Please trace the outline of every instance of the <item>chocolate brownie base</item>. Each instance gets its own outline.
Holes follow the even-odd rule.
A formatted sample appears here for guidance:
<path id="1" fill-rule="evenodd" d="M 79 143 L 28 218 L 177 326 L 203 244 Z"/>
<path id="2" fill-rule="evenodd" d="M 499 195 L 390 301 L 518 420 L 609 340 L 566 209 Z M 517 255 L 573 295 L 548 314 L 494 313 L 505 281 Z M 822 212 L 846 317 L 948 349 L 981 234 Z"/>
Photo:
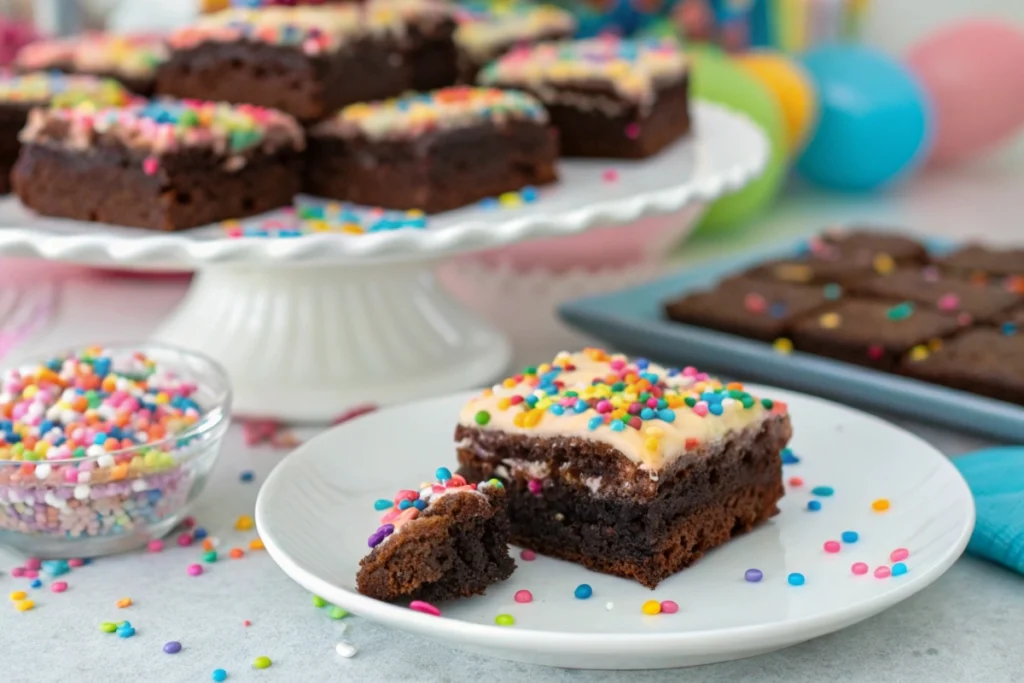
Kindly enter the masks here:
<path id="1" fill-rule="evenodd" d="M 473 493 L 451 494 L 440 499 L 418 518 L 387 539 L 362 560 L 356 580 L 358 592 L 380 600 L 394 600 L 402 598 L 437 601 L 482 594 L 489 585 L 506 579 L 514 572 L 515 564 L 508 552 L 509 528 L 504 490 L 496 489 L 482 495 Z"/>
<path id="2" fill-rule="evenodd" d="M 298 190 L 301 160 L 299 152 L 287 151 L 252 159 L 238 171 L 228 172 L 222 168 L 223 159 L 214 157 L 209 151 L 189 150 L 164 157 L 158 171 L 150 176 L 142 171 L 142 158 L 121 146 L 107 146 L 81 152 L 30 144 L 23 147 L 12 174 L 14 190 L 25 205 L 43 215 L 169 231 L 185 229 L 227 219 L 252 215 L 290 204 Z"/>
<path id="3" fill-rule="evenodd" d="M 977 245 L 970 245 L 960 249 L 944 258 L 938 260 L 938 264 L 943 268 L 959 277 L 970 278 L 977 280 L 982 280 L 992 277 L 997 278 L 1007 276 L 1024 276 L 1024 249 L 992 249 Z"/>
<path id="4" fill-rule="evenodd" d="M 309 132 L 304 191 L 314 195 L 361 204 L 404 210 L 418 209 L 430 213 L 445 211 L 530 185 L 542 185 L 556 180 L 557 140 L 547 126 L 521 121 L 511 121 L 501 127 L 490 122 L 466 128 L 430 132 L 410 139 L 394 140 L 387 139 L 375 140 L 363 137 L 343 138 L 315 128 Z"/>
<path id="5" fill-rule="evenodd" d="M 792 435 L 788 417 L 773 415 L 757 426 L 729 436 L 720 442 L 701 446 L 655 475 L 640 469 L 611 446 L 575 437 L 540 438 L 459 426 L 456 431 L 461 474 L 472 481 L 496 477 L 506 482 L 513 542 L 603 572 L 635 580 L 653 589 L 660 581 L 696 562 L 703 554 L 775 515 L 783 490 L 780 452 Z"/>
<path id="6" fill-rule="evenodd" d="M 820 236 L 820 242 L 827 249 L 833 249 L 846 257 L 858 257 L 869 261 L 880 255 L 889 256 L 896 264 L 922 264 L 928 262 L 928 255 L 924 246 L 916 240 L 902 235 L 864 228 L 849 229 L 826 231 Z"/>
<path id="7" fill-rule="evenodd" d="M 1024 406 L 1024 334 L 1007 334 L 994 328 L 973 328 L 963 332 L 922 358 L 910 356 L 904 359 L 900 367 L 901 374 L 919 379 Z"/>
<path id="8" fill-rule="evenodd" d="M 451 37 L 454 23 L 443 25 L 429 35 L 411 26 L 401 42 L 391 39 L 360 38 L 337 52 L 311 57 L 294 48 L 249 41 L 230 43 L 204 43 L 188 50 L 176 50 L 157 71 L 156 92 L 179 97 L 252 104 L 278 109 L 306 122 L 322 119 L 348 104 L 397 96 L 407 90 L 426 90 L 453 84 L 457 77 L 456 50 Z"/>
<path id="9" fill-rule="evenodd" d="M 11 172 L 17 159 L 21 145 L 17 137 L 27 121 L 30 106 L 18 104 L 5 103 L 0 105 L 0 194 L 8 194 L 11 190 Z"/>

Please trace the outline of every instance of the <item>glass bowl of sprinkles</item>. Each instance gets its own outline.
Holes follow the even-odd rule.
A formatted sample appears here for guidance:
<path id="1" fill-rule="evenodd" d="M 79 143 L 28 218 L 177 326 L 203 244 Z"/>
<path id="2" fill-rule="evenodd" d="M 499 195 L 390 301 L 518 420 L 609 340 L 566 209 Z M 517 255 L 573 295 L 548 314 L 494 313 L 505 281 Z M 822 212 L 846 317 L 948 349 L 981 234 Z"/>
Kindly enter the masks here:
<path id="1" fill-rule="evenodd" d="M 134 549 L 168 533 L 182 518 L 203 489 L 218 455 L 230 419 L 231 387 L 226 373 L 217 363 L 201 355 L 176 348 L 152 344 L 112 344 L 53 354 L 0 371 L 0 543 L 34 557 L 56 559 L 105 555 Z"/>

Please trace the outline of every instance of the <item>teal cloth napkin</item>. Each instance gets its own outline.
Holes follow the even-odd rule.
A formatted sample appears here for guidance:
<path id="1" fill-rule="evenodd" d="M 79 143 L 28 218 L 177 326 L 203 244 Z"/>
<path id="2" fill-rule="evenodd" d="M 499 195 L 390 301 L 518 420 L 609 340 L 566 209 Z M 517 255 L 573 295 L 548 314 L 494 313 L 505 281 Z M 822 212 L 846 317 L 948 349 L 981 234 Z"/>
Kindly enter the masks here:
<path id="1" fill-rule="evenodd" d="M 975 499 L 977 522 L 967 549 L 970 553 L 996 562 L 1024 575 L 1024 446 L 1008 446 L 987 449 L 951 459 L 969 485 Z"/>

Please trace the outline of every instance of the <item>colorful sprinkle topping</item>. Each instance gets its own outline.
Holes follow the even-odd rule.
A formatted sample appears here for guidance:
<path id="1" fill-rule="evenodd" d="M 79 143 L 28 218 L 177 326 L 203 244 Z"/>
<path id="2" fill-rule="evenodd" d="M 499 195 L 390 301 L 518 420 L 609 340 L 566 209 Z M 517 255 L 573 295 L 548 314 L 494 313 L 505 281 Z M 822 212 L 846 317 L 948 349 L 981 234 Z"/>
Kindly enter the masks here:
<path id="1" fill-rule="evenodd" d="M 326 233 L 358 235 L 406 229 L 426 229 L 428 222 L 427 216 L 420 210 L 397 211 L 362 207 L 334 202 L 323 204 L 297 201 L 296 206 L 279 210 L 273 217 L 245 220 L 230 219 L 219 223 L 227 236 L 233 238 L 296 238 L 311 234 Z"/>
<path id="2" fill-rule="evenodd" d="M 168 52 L 165 41 L 160 36 L 144 35 L 120 35 L 104 33 L 93 33 L 71 39 L 44 40 L 26 46 L 17 54 L 16 63 L 20 70 L 68 69 L 78 73 L 109 73 L 127 77 L 144 78 L 152 75 L 160 64 L 166 60 Z"/>
<path id="3" fill-rule="evenodd" d="M 100 107 L 126 105 L 131 99 L 130 93 L 114 80 L 82 75 L 73 76 L 56 73 L 31 73 L 25 75 L 0 78 L 0 101 L 11 103 L 44 104 L 66 107 L 88 102 Z"/>
<path id="4" fill-rule="evenodd" d="M 531 42 L 544 38 L 571 36 L 576 30 L 576 20 L 570 12 L 548 5 L 525 5 L 493 3 L 487 10 L 465 9 L 456 12 L 456 18 L 459 25 L 455 35 L 457 45 L 479 63 L 495 57 L 501 50 L 510 45 Z"/>
<path id="5" fill-rule="evenodd" d="M 352 104 L 342 109 L 334 118 L 320 124 L 313 129 L 313 134 L 333 134 L 345 137 L 365 136 L 372 139 L 419 136 L 429 131 L 469 127 L 488 122 L 503 126 L 509 120 L 534 122 L 543 125 L 548 119 L 547 112 L 535 98 L 519 91 L 461 86 L 455 86 L 424 93 L 419 93 L 377 102 Z"/>

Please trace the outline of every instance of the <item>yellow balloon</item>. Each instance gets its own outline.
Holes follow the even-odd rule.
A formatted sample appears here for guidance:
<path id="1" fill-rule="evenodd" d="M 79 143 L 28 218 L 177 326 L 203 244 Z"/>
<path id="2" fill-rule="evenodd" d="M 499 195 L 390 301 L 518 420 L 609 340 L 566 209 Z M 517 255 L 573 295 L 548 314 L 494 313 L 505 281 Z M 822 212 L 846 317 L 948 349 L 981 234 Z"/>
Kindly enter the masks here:
<path id="1" fill-rule="evenodd" d="M 818 116 L 817 94 L 813 84 L 803 67 L 785 55 L 769 52 L 753 52 L 736 57 L 739 65 L 765 85 L 778 101 L 783 113 L 786 131 L 786 147 L 790 156 L 795 156 L 803 147 L 817 122 Z"/>

